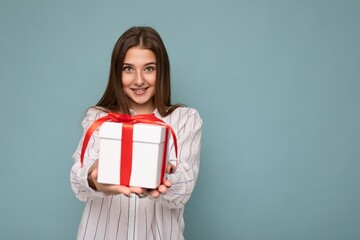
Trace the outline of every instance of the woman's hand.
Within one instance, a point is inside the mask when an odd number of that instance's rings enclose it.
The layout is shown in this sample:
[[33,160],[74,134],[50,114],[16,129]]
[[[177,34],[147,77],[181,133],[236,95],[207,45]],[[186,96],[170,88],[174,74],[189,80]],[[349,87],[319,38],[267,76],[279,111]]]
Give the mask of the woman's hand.
[[132,194],[130,193],[135,193],[139,195],[143,193],[143,189],[139,187],[128,187],[120,185],[105,184],[99,183],[97,182],[98,170],[98,161],[97,159],[89,169],[88,174],[88,182],[90,187],[97,191],[102,192],[106,195],[112,195],[123,194],[129,196]]
[[[112,195],[123,194],[127,196],[131,196],[131,193],[135,193],[140,196],[145,195],[149,195],[155,198],[159,197],[161,194],[165,194],[172,185],[171,181],[167,179],[164,179],[163,184],[159,185],[157,189],[146,189],[139,187],[128,187],[120,185],[104,184],[97,182],[98,170],[98,161],[97,159],[89,169],[88,174],[88,180],[89,186],[93,189],[97,191],[102,192],[106,195]],[[166,173],[171,174],[176,171],[176,167],[168,162],[166,168]]]
[[[170,180],[166,179],[164,179],[163,183],[160,185],[159,185],[157,189],[153,189],[147,190],[150,196],[154,197],[155,198],[159,197],[161,194],[165,194],[171,186],[172,184]],[[166,168],[166,172],[167,174],[171,174],[175,173],[176,169],[176,167],[169,162],[168,161]]]

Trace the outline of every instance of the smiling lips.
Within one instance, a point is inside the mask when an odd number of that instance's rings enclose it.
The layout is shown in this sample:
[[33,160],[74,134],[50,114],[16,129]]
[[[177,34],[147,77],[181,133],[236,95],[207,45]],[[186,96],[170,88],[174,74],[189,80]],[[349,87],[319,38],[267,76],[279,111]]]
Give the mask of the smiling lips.
[[147,88],[135,88],[137,89],[134,88],[132,89],[136,95],[143,95],[145,92]]

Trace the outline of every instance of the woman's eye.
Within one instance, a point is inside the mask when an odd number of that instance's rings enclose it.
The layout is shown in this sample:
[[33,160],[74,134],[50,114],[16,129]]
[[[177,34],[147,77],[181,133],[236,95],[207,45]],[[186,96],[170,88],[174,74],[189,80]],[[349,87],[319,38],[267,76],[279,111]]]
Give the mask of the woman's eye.
[[155,66],[149,66],[145,68],[145,71],[155,71],[156,70]]
[[123,69],[124,71],[128,72],[132,71],[132,67],[130,66],[124,66]]

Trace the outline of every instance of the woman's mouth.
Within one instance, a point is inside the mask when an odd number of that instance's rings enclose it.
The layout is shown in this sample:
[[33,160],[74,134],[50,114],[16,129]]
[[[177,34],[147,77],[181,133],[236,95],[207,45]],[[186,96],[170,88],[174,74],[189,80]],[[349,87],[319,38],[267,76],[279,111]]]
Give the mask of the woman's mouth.
[[132,89],[136,95],[140,95],[144,94],[147,88],[135,88],[137,89]]

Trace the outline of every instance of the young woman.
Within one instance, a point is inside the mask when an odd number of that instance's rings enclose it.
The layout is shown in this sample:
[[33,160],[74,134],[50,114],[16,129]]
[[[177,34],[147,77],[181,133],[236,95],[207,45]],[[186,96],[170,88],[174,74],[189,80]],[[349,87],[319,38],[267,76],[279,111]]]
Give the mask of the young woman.
[[[126,31],[118,40],[113,50],[108,84],[104,93],[97,105],[89,109],[85,118],[82,123],[84,134],[75,153],[73,154],[74,164],[71,170],[71,185],[76,197],[82,201],[87,201],[80,224],[77,239],[133,239],[138,240],[161,239],[183,239],[184,225],[184,206],[189,199],[195,186],[199,170],[201,133],[202,121],[197,110],[178,104],[172,105],[170,99],[170,65],[166,49],[159,34],[151,27],[133,27]],[[83,167],[80,163],[80,154],[85,133],[91,124],[99,118],[106,115],[109,111],[132,115],[153,113],[173,128],[176,134],[178,149],[178,159],[176,159],[173,140],[169,140],[169,162],[166,168],[166,178],[158,188],[152,190],[125,186],[102,184],[97,182],[97,171],[99,151],[99,143],[98,130],[92,135],[85,153]]]

